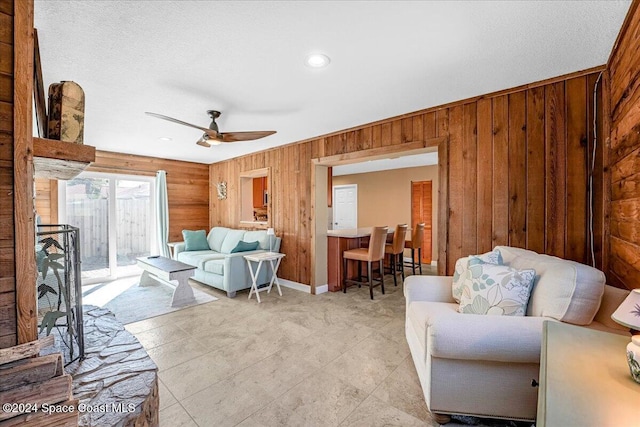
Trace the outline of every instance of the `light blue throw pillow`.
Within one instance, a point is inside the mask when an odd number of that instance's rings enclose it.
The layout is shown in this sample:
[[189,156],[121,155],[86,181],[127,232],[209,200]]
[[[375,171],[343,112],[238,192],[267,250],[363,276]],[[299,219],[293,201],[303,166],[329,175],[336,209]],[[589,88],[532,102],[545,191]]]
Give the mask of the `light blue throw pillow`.
[[185,251],[191,251],[210,250],[208,242],[206,238],[206,231],[204,230],[190,231],[192,230],[183,230],[182,232],[185,245]]
[[471,259],[476,258],[475,263],[480,262],[498,265],[503,265],[503,259],[500,252],[496,247],[494,250],[480,255],[471,255],[468,257],[458,259],[455,265],[452,286],[452,295],[455,301],[459,303],[464,287],[464,281],[468,278],[470,273],[469,268]]
[[251,242],[245,242],[241,240],[242,241],[239,241],[235,248],[232,249],[230,253],[235,253],[239,252],[252,251],[257,249],[259,245],[259,241]]
[[536,273],[533,269],[518,270],[507,266],[486,263],[479,258],[471,256],[469,260],[469,266],[470,276],[465,279],[458,312],[470,314],[507,315],[516,316],[525,316],[528,302]]

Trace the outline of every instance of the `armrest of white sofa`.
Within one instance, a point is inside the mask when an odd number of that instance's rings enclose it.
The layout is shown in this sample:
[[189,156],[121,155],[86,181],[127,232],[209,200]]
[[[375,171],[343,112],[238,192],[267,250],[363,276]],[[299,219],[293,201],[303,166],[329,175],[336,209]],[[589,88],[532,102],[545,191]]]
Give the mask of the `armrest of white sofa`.
[[185,242],[178,242],[180,243],[175,243],[173,247],[173,259],[177,260],[178,258],[178,254],[185,251],[185,246],[186,248]]
[[452,276],[429,276],[413,275],[406,278],[404,282],[404,293],[407,303],[414,301],[422,301],[439,302],[454,303],[455,301],[452,296]]
[[434,319],[432,323],[427,325],[427,334],[428,350],[432,356],[440,358],[525,363],[539,363],[544,321],[556,321],[546,317],[518,316],[502,316],[463,314],[454,312]]

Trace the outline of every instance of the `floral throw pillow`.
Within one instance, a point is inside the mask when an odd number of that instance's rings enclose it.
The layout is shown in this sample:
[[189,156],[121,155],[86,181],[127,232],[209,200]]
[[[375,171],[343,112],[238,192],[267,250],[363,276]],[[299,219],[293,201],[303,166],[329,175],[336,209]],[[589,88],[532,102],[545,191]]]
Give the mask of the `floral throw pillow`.
[[485,263],[476,257],[469,257],[469,277],[465,280],[460,301],[459,312],[467,314],[478,314],[524,316],[526,312],[528,301],[536,273],[534,269],[518,270],[507,266]]
[[494,249],[493,251],[482,254],[458,259],[455,265],[452,287],[452,295],[455,301],[459,303],[464,286],[465,280],[470,277],[469,268],[470,259],[475,258],[481,262],[492,264],[501,265],[503,264],[503,259],[499,249]]

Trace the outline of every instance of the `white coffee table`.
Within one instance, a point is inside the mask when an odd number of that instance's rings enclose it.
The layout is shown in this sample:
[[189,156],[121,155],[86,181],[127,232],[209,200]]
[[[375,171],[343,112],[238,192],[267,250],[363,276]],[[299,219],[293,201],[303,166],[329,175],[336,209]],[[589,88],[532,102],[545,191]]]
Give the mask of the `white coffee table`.
[[[279,295],[282,296],[280,285],[277,276],[277,271],[281,261],[286,254],[270,252],[263,252],[259,253],[244,255],[244,258],[247,262],[249,270],[252,280],[252,284],[248,298],[249,300],[254,292],[259,303],[261,302],[259,293],[266,290],[269,294],[274,283],[277,285]],[[268,287],[258,289],[257,284],[257,279],[261,268],[264,262],[268,262],[271,267],[272,272],[272,276]],[[258,263],[255,272],[252,267],[252,262]]]
[[137,259],[137,265],[144,270],[140,279],[139,286],[145,286],[154,285],[156,281],[175,288],[170,306],[175,307],[183,306],[195,302],[195,297],[192,289],[187,280],[193,276],[196,267],[174,260],[164,257],[141,257]]

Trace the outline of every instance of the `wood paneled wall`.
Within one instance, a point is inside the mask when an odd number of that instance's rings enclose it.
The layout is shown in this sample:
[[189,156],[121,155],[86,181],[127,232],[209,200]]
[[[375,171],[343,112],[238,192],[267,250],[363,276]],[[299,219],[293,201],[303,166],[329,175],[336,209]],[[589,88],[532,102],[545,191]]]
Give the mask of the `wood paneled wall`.
[[[593,104],[594,88],[599,73],[592,73],[544,85],[490,97],[450,108],[448,117],[450,137],[448,151],[449,177],[449,204],[447,272],[451,273],[458,257],[487,251],[498,244],[525,248],[589,264],[591,260],[588,228],[589,218],[589,165],[591,161],[593,134]],[[603,224],[602,143],[596,151],[593,185],[596,204],[594,212],[594,248],[596,265],[602,267]]]
[[[270,166],[273,186],[271,193],[273,224],[278,235],[283,237],[282,250],[287,254],[280,271],[283,278],[307,284],[311,283],[311,238],[314,227],[310,206],[313,195],[310,184],[312,159],[340,154],[361,152],[387,146],[415,148],[414,142],[446,137],[439,149],[441,168],[440,174],[439,267],[441,274],[452,274],[455,261],[460,256],[487,251],[496,245],[509,244],[589,263],[590,246],[587,232],[588,214],[588,167],[591,152],[594,85],[602,67],[588,71],[397,117],[315,139],[289,145],[210,165],[211,182],[227,181],[229,189],[227,200],[220,201],[211,195],[211,226],[239,227],[239,173],[248,170]],[[603,215],[602,154],[601,148],[596,156],[595,198],[596,204],[594,215],[596,262],[602,266]]]
[[610,249],[609,268],[607,274],[609,283],[625,288],[631,289],[640,287],[640,2],[635,0],[632,4],[609,61],[608,68],[610,79],[610,94],[611,136],[609,154],[611,176],[610,233]]
[[[165,170],[167,174],[167,185],[169,204],[169,241],[182,241],[182,229],[208,229],[209,213],[209,172],[208,165],[196,163],[117,153],[97,150],[96,155],[96,160],[86,171],[132,175],[155,176],[157,170]],[[57,181],[44,179],[36,179],[36,209],[43,222],[57,221]]]
[[53,180],[40,178],[36,178],[35,183],[36,197],[35,204],[36,212],[40,217],[41,224],[58,224],[58,185],[57,180]]
[[33,65],[33,6],[32,1],[0,0],[0,349],[33,340],[37,337],[35,309],[35,257],[33,249],[34,236],[32,147],[31,132],[31,100]]
[[[302,283],[309,284],[311,276],[311,260],[310,256],[313,221],[311,210],[312,191],[310,180],[311,174],[312,142],[303,142],[282,147],[223,162],[210,165],[211,194],[210,199],[210,226],[225,226],[233,228],[240,228],[240,172],[270,167],[270,187],[269,191],[270,203],[271,226],[275,228],[276,234],[282,238],[281,251],[287,254],[279,270],[279,276]],[[218,201],[215,183],[227,181],[227,199]]]
[[1,194],[0,213],[0,348],[8,347],[17,344],[16,290],[14,248],[15,240],[14,221],[13,214],[14,210],[13,195],[13,158],[14,154],[13,133],[13,89],[14,85],[13,72],[13,14],[13,1],[1,0],[0,5],[0,190]]

